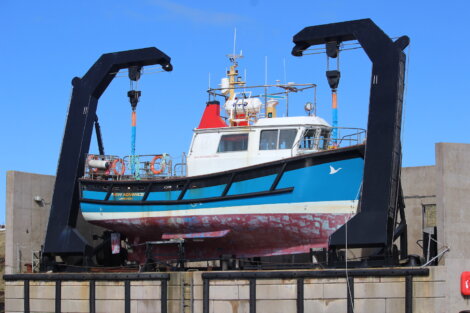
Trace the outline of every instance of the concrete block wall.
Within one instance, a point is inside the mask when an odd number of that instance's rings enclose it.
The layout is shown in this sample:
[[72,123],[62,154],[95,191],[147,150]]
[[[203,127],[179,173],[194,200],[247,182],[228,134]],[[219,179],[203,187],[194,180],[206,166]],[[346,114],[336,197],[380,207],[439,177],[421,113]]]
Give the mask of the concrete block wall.
[[[405,279],[397,277],[371,277],[369,278],[355,278],[354,288],[355,300],[354,312],[395,313],[405,312]],[[304,279],[304,312],[314,312],[329,313],[346,312],[347,298],[347,290],[346,279]],[[297,286],[296,280],[258,280],[256,289],[257,301],[257,312],[267,313],[296,312]],[[210,312],[249,312],[249,281],[211,281],[210,294]],[[414,312],[445,312],[445,298],[443,285],[443,267],[431,268],[430,277],[416,277],[413,282]]]
[[423,253],[422,249],[416,242],[423,239],[423,231],[422,227],[423,221],[423,205],[433,204],[437,204],[436,191],[436,180],[437,171],[436,166],[421,166],[419,167],[408,167],[402,168],[402,182],[405,204],[405,211],[408,228],[408,253],[421,256]]
[[[50,209],[50,205],[55,178],[54,176],[27,173],[15,171],[7,171],[7,178],[6,203],[6,213],[5,274],[12,274],[25,270],[24,263],[32,263],[32,251],[39,251],[44,240]],[[43,201],[37,202],[33,199],[37,196]]]
[[470,210],[470,144],[444,143],[438,143],[436,146],[436,156],[437,178],[436,182],[437,204],[438,236],[439,246],[442,250],[446,245],[451,250],[443,256],[441,263],[446,269],[445,281],[451,282],[445,286],[448,294],[448,308],[449,312],[458,312],[464,308],[470,311],[470,296],[465,297],[460,294],[460,274],[465,271],[470,271]]
[[[354,288],[355,300],[354,312],[395,313],[405,312],[405,279],[400,277],[371,277],[369,278],[355,278]],[[304,312],[336,313],[346,312],[347,296],[347,287],[345,278],[336,279],[304,279]],[[183,313],[187,312],[202,313],[203,303],[203,289],[202,272],[177,272],[170,275],[171,279],[168,283],[168,313]],[[413,313],[448,312],[446,298],[446,267],[430,267],[430,275],[426,277],[415,277],[413,281]],[[257,313],[275,313],[296,312],[297,284],[296,280],[256,280]],[[210,313],[249,313],[249,282],[245,280],[212,280],[210,284]],[[160,313],[161,284],[157,281],[133,281],[131,285],[131,312],[146,313]],[[124,312],[124,282],[96,282],[95,292],[96,304],[96,312]],[[61,287],[62,300],[61,305],[62,312],[89,312],[89,282],[67,282],[63,281]],[[31,312],[55,312],[55,283],[30,281],[30,304]],[[6,312],[23,312],[23,282],[7,282],[6,303]],[[185,292],[185,286],[191,286],[189,294]]]
[[[50,210],[50,208],[55,180],[55,176],[29,173],[14,171],[7,171],[7,178],[6,203],[6,213],[5,274],[11,274],[24,272],[26,263],[32,263],[32,251],[39,251],[44,242]],[[77,223],[77,228],[81,232],[91,245],[93,245],[92,238],[93,234],[101,234],[104,229],[87,223],[79,212]],[[35,197],[39,197],[42,201],[34,201]]]

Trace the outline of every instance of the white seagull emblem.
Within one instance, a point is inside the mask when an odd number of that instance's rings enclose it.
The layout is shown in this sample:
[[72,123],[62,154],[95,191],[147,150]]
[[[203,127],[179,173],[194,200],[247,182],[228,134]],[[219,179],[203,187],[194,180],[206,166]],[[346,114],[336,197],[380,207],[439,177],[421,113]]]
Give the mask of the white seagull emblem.
[[330,173],[328,174],[332,175],[335,174],[341,170],[342,168],[335,169],[334,167],[330,165]]

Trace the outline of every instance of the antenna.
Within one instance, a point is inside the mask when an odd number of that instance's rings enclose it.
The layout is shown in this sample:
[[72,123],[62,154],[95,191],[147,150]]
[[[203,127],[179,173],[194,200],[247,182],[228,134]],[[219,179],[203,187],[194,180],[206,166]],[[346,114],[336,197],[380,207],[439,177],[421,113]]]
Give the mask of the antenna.
[[268,81],[268,58],[269,57],[265,56],[265,85],[267,85]]
[[209,71],[208,76],[208,89],[211,89],[211,74]]
[[266,85],[267,87],[268,81],[268,58],[269,57],[265,56],[265,79],[264,96],[265,100],[264,107],[265,115],[267,115],[267,93],[268,91]]
[[228,55],[227,56],[233,64],[237,65],[237,59],[243,58],[242,51],[243,50],[240,50],[240,54],[236,54],[236,44],[237,32],[235,27],[234,29],[234,34],[233,49],[233,53]]
[[231,55],[235,55],[236,47],[236,37],[237,31],[236,33],[237,29],[235,27],[234,29],[234,35],[233,50],[233,54]]
[[284,84],[287,84],[286,73],[286,60],[284,57],[283,61],[284,75]]

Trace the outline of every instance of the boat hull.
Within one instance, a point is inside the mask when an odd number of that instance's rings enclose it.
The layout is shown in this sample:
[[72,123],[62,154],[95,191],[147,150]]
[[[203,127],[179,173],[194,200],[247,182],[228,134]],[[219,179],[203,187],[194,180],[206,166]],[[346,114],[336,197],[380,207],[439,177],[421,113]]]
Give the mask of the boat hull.
[[[348,148],[290,158],[279,161],[226,172],[190,178],[148,182],[122,181],[98,181],[81,180],[81,207],[84,218],[90,222],[124,234],[135,248],[130,258],[139,262],[145,262],[145,249],[141,244],[150,241],[185,238],[185,259],[211,259],[226,255],[235,255],[239,257],[267,256],[307,252],[312,248],[322,248],[327,246],[329,236],[356,213],[363,172],[363,146]],[[161,260],[177,259],[179,248],[175,245],[154,245],[152,253],[153,258]]]

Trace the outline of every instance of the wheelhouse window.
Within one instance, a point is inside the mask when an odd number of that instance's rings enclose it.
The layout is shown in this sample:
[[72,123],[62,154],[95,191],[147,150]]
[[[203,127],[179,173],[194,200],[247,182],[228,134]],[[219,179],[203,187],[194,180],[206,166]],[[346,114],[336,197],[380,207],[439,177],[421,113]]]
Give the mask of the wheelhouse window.
[[[310,129],[306,130],[302,138],[299,143],[299,147],[300,149],[304,149],[311,150],[315,148],[315,143],[316,145],[315,138],[319,136],[320,129]],[[318,136],[317,134],[318,132]]]
[[287,149],[291,149],[294,143],[295,138],[297,133],[296,129],[278,129],[274,130],[262,130],[260,136],[260,143],[259,150],[266,150]]
[[295,138],[297,133],[297,129],[281,129],[279,135],[279,144],[278,148],[281,149],[291,149],[294,143]]
[[272,150],[277,149],[278,130],[265,130],[261,131],[260,141],[260,145],[259,150]]
[[302,138],[299,143],[299,149],[316,150],[327,150],[330,139],[330,135],[331,131],[325,128],[312,128],[306,130]]
[[222,135],[221,139],[220,140],[217,152],[227,152],[246,151],[248,146],[248,134],[232,134],[230,135]]
[[331,131],[323,128],[321,131],[319,139],[319,143],[318,145],[319,149],[323,150],[327,150],[330,142],[330,137]]

